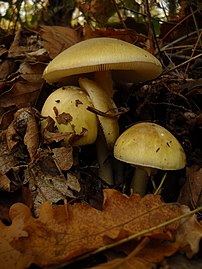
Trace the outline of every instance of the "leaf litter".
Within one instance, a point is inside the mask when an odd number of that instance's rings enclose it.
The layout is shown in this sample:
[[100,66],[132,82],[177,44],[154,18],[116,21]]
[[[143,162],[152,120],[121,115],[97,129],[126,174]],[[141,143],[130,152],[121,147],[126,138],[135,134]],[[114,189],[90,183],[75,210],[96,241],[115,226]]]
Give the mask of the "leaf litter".
[[[75,203],[74,205],[63,205],[53,208],[49,202],[45,202],[41,206],[38,218],[33,218],[29,208],[22,204],[17,203],[12,206],[9,213],[12,223],[10,226],[1,225],[2,245],[1,254],[0,258],[9,259],[13,262],[17,258],[16,262],[23,268],[23,262],[27,261],[27,266],[33,263],[39,266],[44,267],[65,262],[83,254],[87,253],[128,236],[150,228],[180,215],[182,210],[179,206],[166,204],[161,202],[160,196],[154,195],[147,195],[142,198],[138,195],[127,197],[120,193],[114,190],[104,190],[104,203],[102,212],[86,204]],[[146,236],[153,238],[155,237],[169,240],[173,240],[175,231],[180,226],[180,222],[176,222],[171,224],[150,233]],[[9,248],[13,247],[13,251],[4,251],[9,242]]]
[[[131,246],[130,251],[126,251],[126,247],[122,245],[113,249],[113,254],[106,250],[104,254],[108,262],[96,268],[145,268],[150,268],[163,262],[165,258],[179,251],[183,252],[190,258],[198,252],[202,233],[201,223],[196,219],[196,215],[155,229],[160,224],[180,216],[185,212],[189,212],[188,207],[182,206],[183,202],[191,208],[201,205],[201,192],[200,145],[201,115],[200,107],[201,93],[201,79],[186,82],[174,76],[165,76],[154,82],[140,89],[133,95],[127,103],[128,89],[122,94],[120,106],[134,102],[136,106],[129,111],[124,120],[130,124],[127,120],[132,116],[133,120],[153,120],[154,115],[159,115],[159,120],[164,120],[167,125],[184,144],[186,151],[191,152],[186,176],[190,184],[185,184],[178,199],[179,204],[162,203],[161,196],[149,194],[142,198],[138,195],[128,196],[112,189],[105,189],[102,210],[97,209],[88,204],[82,197],[83,193],[80,179],[85,182],[83,167],[86,167],[86,160],[81,160],[80,166],[74,166],[75,158],[73,148],[69,145],[65,146],[60,144],[65,137],[73,134],[62,134],[58,132],[50,121],[50,126],[45,130],[44,134],[40,134],[40,117],[32,107],[40,108],[44,99],[54,88],[50,86],[44,88],[42,73],[47,63],[63,50],[81,40],[97,36],[112,36],[134,42],[125,31],[102,29],[91,30],[84,26],[84,36],[80,36],[77,31],[64,27],[43,26],[37,31],[21,29],[15,34],[10,49],[2,51],[3,55],[8,55],[0,64],[1,75],[0,90],[0,104],[2,111],[1,123],[0,166],[0,188],[4,195],[11,196],[19,192],[20,198],[0,200],[1,233],[0,238],[0,259],[2,268],[27,268],[33,264],[44,268],[69,262],[81,256],[106,247],[123,239],[153,228],[154,230],[138,237],[127,244]],[[139,45],[145,44],[145,38],[137,34]],[[93,168],[87,166],[87,179],[90,174],[94,175]],[[98,191],[99,184],[90,190],[95,196]],[[94,159],[93,151],[86,155],[90,159]],[[85,156],[85,150],[81,150],[79,157]],[[114,254],[118,259],[113,259]]]

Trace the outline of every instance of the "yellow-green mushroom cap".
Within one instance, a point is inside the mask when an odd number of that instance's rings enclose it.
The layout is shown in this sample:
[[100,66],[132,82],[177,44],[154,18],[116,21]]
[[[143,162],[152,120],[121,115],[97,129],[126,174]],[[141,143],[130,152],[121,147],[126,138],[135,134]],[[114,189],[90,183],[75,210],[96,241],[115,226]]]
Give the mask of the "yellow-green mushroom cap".
[[[42,117],[46,117],[50,116],[54,120],[59,132],[63,133],[67,132],[71,132],[78,136],[82,135],[75,140],[74,146],[86,145],[94,143],[97,137],[98,129],[98,125],[97,118],[95,114],[87,110],[87,107],[93,106],[91,101],[87,93],[78,87],[72,86],[65,86],[56,90],[51,94],[49,95],[44,104],[41,113]],[[47,126],[47,122],[45,118],[42,122],[42,130]]]
[[95,72],[111,70],[112,78],[114,81],[129,82],[142,82],[153,79],[160,75],[162,71],[162,66],[158,59],[147,51],[130,43],[114,38],[103,37],[101,38],[92,38],[78,43],[65,50],[54,58],[45,69],[42,77],[49,83],[59,82],[65,78],[78,75]]
[[119,160],[128,163],[139,166],[154,168],[165,170],[178,170],[184,168],[186,164],[186,156],[184,151],[181,145],[175,137],[166,129],[158,124],[146,122],[141,122],[143,123],[138,123],[129,128],[119,136],[114,146],[114,157]]

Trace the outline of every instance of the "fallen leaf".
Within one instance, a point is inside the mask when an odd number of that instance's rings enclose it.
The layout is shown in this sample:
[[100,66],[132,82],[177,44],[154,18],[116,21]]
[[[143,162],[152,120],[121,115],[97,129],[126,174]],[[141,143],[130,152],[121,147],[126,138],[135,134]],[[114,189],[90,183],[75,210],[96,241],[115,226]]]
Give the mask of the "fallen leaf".
[[0,202],[0,221],[1,219],[4,223],[5,224],[9,225],[10,223],[9,210],[12,205],[18,202],[18,203],[22,203],[26,204],[29,208],[32,208],[33,206],[33,202],[30,191],[25,187],[23,186],[22,188],[17,191],[11,192],[1,191]]
[[10,189],[10,184],[11,182],[7,176],[8,175],[3,174],[5,175],[0,175],[0,190],[3,191],[8,191],[9,193]]
[[[37,154],[37,158],[34,162],[29,164],[25,174],[25,182],[29,182],[29,188],[32,194],[34,201],[34,211],[37,216],[39,207],[43,202],[48,201],[52,203],[57,203],[58,201],[66,199],[68,197],[74,198],[72,191],[68,188],[68,184],[67,180],[60,170],[55,160],[55,158],[51,151],[45,150],[40,149]],[[68,155],[72,155],[71,149]],[[68,154],[68,147],[67,149],[65,154]],[[55,150],[59,152],[59,149]],[[61,149],[64,150],[64,148]]]
[[47,52],[48,52],[50,59],[54,58],[60,53],[64,50],[80,41],[80,39],[78,33],[73,29],[67,27],[59,26],[42,26],[41,25],[39,35],[40,33],[42,40],[43,38],[43,45]]
[[14,71],[15,71],[16,64],[13,61],[9,60],[5,59],[7,60],[4,60],[4,61],[0,63],[0,80],[6,80],[9,75]]
[[184,204],[190,207],[191,208],[195,208],[201,206],[202,206],[202,194],[201,196],[202,190],[202,167],[201,169],[198,165],[194,165],[190,167],[187,167],[187,171],[186,172],[187,174],[186,181],[182,188],[181,189],[180,194],[178,198],[178,202],[182,204]]
[[80,192],[81,188],[78,178],[70,172],[68,172],[67,175],[67,181],[68,187],[72,190],[79,192]]
[[36,31],[33,31],[27,28],[20,28],[16,31],[14,39],[8,51],[8,57],[11,58],[17,58],[26,57],[27,53],[37,51],[40,47],[41,49],[41,41],[39,37],[36,33]]
[[5,175],[11,168],[16,166],[17,165],[17,161],[13,155],[9,150],[6,141],[6,132],[1,132],[0,135],[0,175]]
[[19,77],[12,83],[8,83],[6,84],[10,84],[9,89],[3,92],[0,96],[0,107],[7,108],[13,106],[17,106],[18,108],[27,106],[31,106],[35,104],[42,86],[42,83],[34,83],[28,82],[23,79]]
[[[69,140],[68,141],[74,136],[73,132],[64,132],[66,133],[58,132],[58,131],[55,125],[55,121],[50,117],[47,117],[45,120],[47,125],[46,126],[43,130],[42,132],[43,142],[45,144],[50,144],[54,142],[59,142],[64,140],[65,139]],[[42,119],[42,123],[43,125],[43,121]]]
[[[194,254],[198,253],[200,240],[202,239],[202,224],[197,221],[196,215],[192,215],[189,219],[182,220],[182,225],[177,229],[176,234],[176,242],[179,246],[181,251],[185,253],[188,258],[192,258]],[[186,213],[189,209],[185,206],[181,206],[183,213]]]
[[24,80],[29,82],[38,84],[43,83],[42,75],[45,68],[45,64],[39,63],[33,63],[23,62],[20,66],[18,70],[19,73]]
[[69,146],[57,148],[52,149],[53,154],[54,154],[53,156],[58,166],[59,166],[61,170],[66,171],[67,171],[72,167],[73,163],[73,150],[72,146],[69,145]]
[[31,108],[22,108],[18,110],[17,110],[14,115],[14,119],[8,127],[6,134],[8,149],[11,151],[20,141],[23,142],[26,147],[29,154],[31,160],[33,160],[39,145],[38,129],[35,115],[37,111]]
[[93,29],[87,24],[85,24],[83,28],[83,30],[84,40],[92,38],[105,37],[115,38],[120,39],[127,42],[132,43],[138,46],[141,46],[142,48],[142,44],[145,44],[146,40],[146,36],[139,34],[135,31],[130,29],[123,29],[105,28],[97,28]]
[[[59,264],[86,253],[126,237],[127,236],[145,230],[172,218],[180,215],[180,207],[166,204],[161,201],[160,196],[148,195],[142,198],[138,195],[134,195],[130,197],[125,196],[114,190],[108,189],[104,191],[104,200],[103,211],[99,211],[86,204],[79,204],[59,206],[53,209],[50,203],[46,202],[41,205],[39,217],[33,218],[30,211],[25,205],[18,203],[12,206],[10,210],[11,225],[7,227],[2,225],[1,234],[5,244],[10,243],[14,251],[18,251],[22,256],[17,256],[19,264],[28,257],[27,266],[32,262],[39,266],[44,267]],[[176,230],[180,223],[178,222],[152,232],[148,236],[160,235],[164,238],[172,238],[172,231]],[[7,259],[5,252],[0,252],[0,262],[2,262],[2,258]],[[7,255],[10,257],[12,250],[10,250]]]

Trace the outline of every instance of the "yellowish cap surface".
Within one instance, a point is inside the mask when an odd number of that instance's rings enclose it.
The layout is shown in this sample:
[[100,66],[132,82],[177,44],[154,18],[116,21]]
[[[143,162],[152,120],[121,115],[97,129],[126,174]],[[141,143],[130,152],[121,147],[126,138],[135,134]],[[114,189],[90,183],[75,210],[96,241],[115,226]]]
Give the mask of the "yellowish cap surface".
[[131,82],[141,82],[153,79],[162,73],[162,66],[158,59],[145,50],[127,42],[118,39],[101,37],[103,38],[92,38],[78,43],[65,50],[54,58],[48,65],[44,71],[43,78],[50,83],[58,82],[66,77],[80,74],[84,74],[99,71],[112,70],[112,76],[115,81],[117,80]]
[[159,125],[152,123],[147,122],[143,122],[134,125],[121,134],[117,140],[114,147],[114,154],[115,158],[124,162],[136,165],[161,169],[164,170],[176,170],[184,168],[186,164],[186,158],[185,153],[182,147],[176,138],[167,130],[163,127]]
[[[84,134],[73,144],[76,146],[90,144],[94,143],[97,137],[98,127],[97,116],[93,113],[87,110],[87,106],[93,106],[91,101],[89,97],[86,92],[77,87],[71,86],[66,86],[58,89],[51,94],[49,96],[46,100],[41,111],[41,115],[45,117],[49,116],[54,119],[56,125],[59,131],[63,133],[66,132],[72,132],[76,135],[80,135],[85,130]],[[57,116],[63,114],[63,119],[64,123],[62,123],[57,120]],[[44,129],[47,123],[45,119],[42,122],[42,129]],[[65,122],[65,117],[67,117],[67,122]]]

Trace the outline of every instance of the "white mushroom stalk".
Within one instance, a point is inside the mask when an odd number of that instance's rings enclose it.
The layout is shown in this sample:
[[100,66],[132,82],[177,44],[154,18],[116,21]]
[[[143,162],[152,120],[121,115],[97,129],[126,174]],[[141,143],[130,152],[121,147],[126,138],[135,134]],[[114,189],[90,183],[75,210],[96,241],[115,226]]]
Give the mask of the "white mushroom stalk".
[[119,160],[133,165],[137,168],[133,178],[131,187],[133,190],[133,192],[137,192],[144,196],[147,186],[148,177],[151,175],[153,169],[170,170],[178,170],[184,168],[186,164],[186,156],[184,151],[182,147],[178,141],[170,132],[160,125],[148,122],[143,122],[134,125],[121,134],[117,140],[114,147],[114,156]]
[[98,115],[98,118],[105,137],[109,149],[113,149],[114,144],[116,140],[119,135],[119,129],[118,120],[117,116],[113,117],[115,111],[116,112],[117,111],[117,107],[114,102],[112,98],[110,98],[104,90],[95,82],[86,78],[80,78],[79,80],[79,84],[81,88],[85,90],[88,94],[91,100],[94,107],[98,110],[102,112],[106,115],[106,117],[104,116]]
[[110,98],[104,90],[95,82],[86,78],[80,78],[79,81],[80,87],[86,91],[90,97],[94,107],[98,110],[102,112],[105,116],[98,115],[99,122],[104,135],[104,140],[100,132],[96,143],[98,160],[99,166],[99,176],[109,184],[111,185],[113,184],[113,180],[112,167],[110,161],[110,154],[116,140],[119,135],[119,131],[118,118],[112,116],[117,109],[117,108],[112,98]]

